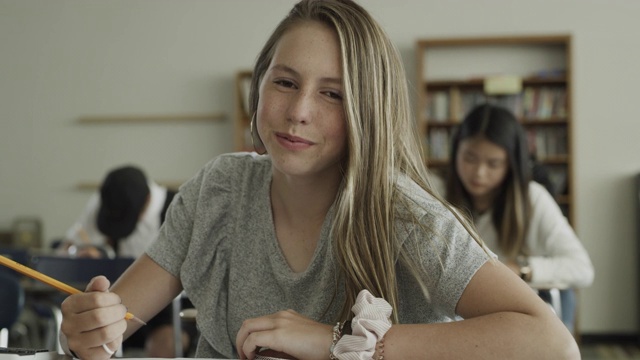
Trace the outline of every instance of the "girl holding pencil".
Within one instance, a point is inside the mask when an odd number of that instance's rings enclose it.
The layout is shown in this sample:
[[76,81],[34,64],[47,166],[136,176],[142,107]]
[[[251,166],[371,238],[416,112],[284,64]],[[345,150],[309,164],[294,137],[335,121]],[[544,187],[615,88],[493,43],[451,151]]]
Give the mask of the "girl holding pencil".
[[579,359],[578,345],[558,318],[531,289],[487,250],[468,222],[430,190],[411,112],[406,78],[399,54],[378,23],[358,4],[349,0],[303,0],[280,22],[260,52],[254,68],[250,100],[255,152],[219,155],[181,187],[169,209],[158,239],[111,288],[105,278],[95,278],[84,293],[70,296],[63,304],[62,332],[70,350],[83,359],[107,359],[111,355],[103,348],[115,349],[140,325],[122,320],[127,309],[144,320],[149,319],[184,289],[197,309],[197,321],[201,334],[196,354],[200,358],[254,358],[266,348],[284,358],[313,359],[375,358],[389,360],[415,358],[482,358]]

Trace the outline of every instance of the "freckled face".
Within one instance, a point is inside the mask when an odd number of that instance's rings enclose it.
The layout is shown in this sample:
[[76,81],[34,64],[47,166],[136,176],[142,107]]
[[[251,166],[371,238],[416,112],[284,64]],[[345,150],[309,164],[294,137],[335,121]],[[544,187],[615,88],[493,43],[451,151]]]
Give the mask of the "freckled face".
[[501,185],[506,178],[509,168],[506,150],[494,143],[484,138],[473,137],[460,141],[456,158],[456,170],[464,187],[474,200],[475,202],[482,201],[492,201]]
[[342,71],[340,50],[337,35],[334,30],[319,22],[305,22],[295,26],[283,35],[277,45],[272,61],[260,84],[257,123],[258,131],[273,162],[275,170],[294,176],[335,176],[339,171],[340,164],[346,152],[346,126],[342,98]]

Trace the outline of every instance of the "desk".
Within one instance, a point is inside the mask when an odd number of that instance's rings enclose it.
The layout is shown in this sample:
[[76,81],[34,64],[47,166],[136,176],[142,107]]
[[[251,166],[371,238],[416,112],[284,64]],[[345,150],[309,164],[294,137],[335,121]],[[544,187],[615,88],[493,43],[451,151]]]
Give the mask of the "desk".
[[[24,355],[1,353],[0,356],[0,360],[73,360],[74,358],[64,354],[59,354],[54,351],[47,352],[39,352],[33,355]],[[160,360],[156,358],[116,358],[123,360],[129,359],[136,360]],[[224,359],[205,359],[189,358],[189,360],[226,360]],[[182,359],[180,358],[172,358],[175,360]]]
[[18,348],[13,348],[3,348],[0,354],[0,360],[60,360],[65,359],[69,360],[72,358],[65,355],[61,355],[53,351],[34,350]]

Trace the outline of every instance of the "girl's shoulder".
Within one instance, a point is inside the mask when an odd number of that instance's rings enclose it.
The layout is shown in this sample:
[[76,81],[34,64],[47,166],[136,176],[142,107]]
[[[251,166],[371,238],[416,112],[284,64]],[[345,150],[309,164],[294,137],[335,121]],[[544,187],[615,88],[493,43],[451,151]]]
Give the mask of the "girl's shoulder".
[[230,153],[220,155],[212,159],[206,164],[190,179],[180,186],[179,192],[183,198],[190,198],[194,201],[197,199],[201,201],[211,197],[233,197],[234,195],[245,193],[243,190],[261,188],[266,180],[271,176],[271,164],[270,157],[260,155],[253,153],[243,152],[245,153]]
[[528,186],[529,198],[533,206],[537,203],[544,203],[549,202],[556,203],[551,193],[541,184],[535,181],[530,181]]
[[226,183],[233,184],[239,179],[244,178],[252,173],[254,174],[270,172],[271,166],[271,161],[269,156],[265,155],[259,155],[255,153],[245,152],[236,152],[234,153],[227,153],[219,155],[208,161],[190,181],[194,181],[202,183],[213,180],[219,183]]
[[449,209],[439,197],[439,189],[426,189],[411,179],[406,176],[400,176],[397,181],[397,189],[400,193],[396,207],[396,212],[400,218],[409,219],[423,219],[427,218],[433,221],[437,219],[440,221],[444,220],[445,222],[454,221],[455,218]]
[[215,170],[228,172],[228,175],[233,175],[237,173],[242,173],[249,170],[258,171],[263,168],[272,166],[269,155],[259,155],[253,152],[234,152],[232,153],[227,153],[219,155],[210,160],[204,167],[205,170]]

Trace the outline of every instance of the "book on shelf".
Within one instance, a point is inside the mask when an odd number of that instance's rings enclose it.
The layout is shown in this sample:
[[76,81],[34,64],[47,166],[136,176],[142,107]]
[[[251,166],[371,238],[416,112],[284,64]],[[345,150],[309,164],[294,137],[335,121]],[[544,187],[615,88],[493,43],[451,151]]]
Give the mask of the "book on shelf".
[[429,158],[433,160],[448,160],[449,156],[449,146],[450,136],[449,131],[445,128],[434,128],[429,131],[427,142],[427,148],[429,152]]
[[427,93],[427,103],[426,116],[429,122],[434,123],[442,123],[448,121],[460,122],[472,108],[487,101],[487,97],[482,90],[477,89],[469,90],[462,90],[457,87],[453,87],[448,91],[431,91]]
[[550,87],[546,86],[538,87],[527,86],[521,93],[502,95],[486,95],[482,89],[462,89],[455,86],[446,91],[442,90],[428,91],[427,96],[427,106],[425,114],[429,122],[438,123],[449,121],[461,121],[472,108],[488,101],[508,109],[518,118],[541,120],[547,120],[553,118],[567,118],[567,102],[566,89],[562,87]]
[[444,91],[435,91],[428,94],[428,105],[427,117],[429,121],[438,122],[446,122],[449,118],[449,96],[448,92]]
[[561,87],[526,87],[522,94],[523,98],[522,101],[523,103],[522,116],[526,118],[537,119],[543,120],[557,117],[559,118],[563,118],[567,116],[566,95],[566,90]]
[[476,106],[486,102],[487,98],[483,91],[478,89],[463,91],[461,94],[460,109],[456,112],[461,116],[456,120],[460,121]]
[[449,92],[450,99],[449,100],[449,111],[450,119],[454,121],[459,121],[463,118],[465,114],[462,109],[461,90],[457,87],[452,87]]
[[537,159],[542,160],[549,158],[558,158],[567,156],[567,135],[566,128],[562,127],[540,126],[527,128],[527,136],[529,143],[529,147],[535,155]]

